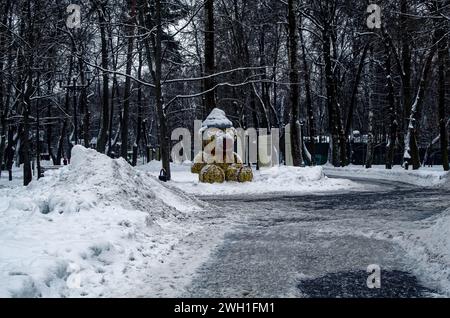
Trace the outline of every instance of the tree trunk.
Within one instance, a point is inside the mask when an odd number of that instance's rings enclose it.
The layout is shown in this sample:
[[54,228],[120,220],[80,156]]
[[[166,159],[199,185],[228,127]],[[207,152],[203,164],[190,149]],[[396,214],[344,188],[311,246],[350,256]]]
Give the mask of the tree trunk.
[[297,0],[288,0],[288,31],[289,33],[288,38],[289,68],[290,94],[289,94],[291,118],[290,117],[291,131],[290,135],[291,143],[291,148],[293,163],[294,166],[300,166],[303,162],[302,158],[301,139],[301,133],[299,127],[299,81],[298,58],[298,54],[297,50],[298,46],[297,19],[296,15],[297,9]]
[[389,133],[387,146],[386,153],[386,169],[392,169],[394,160],[395,147],[397,140],[397,131],[398,127],[397,114],[397,109],[395,103],[394,87],[392,77],[391,61],[392,49],[389,42],[386,37],[384,37],[385,51],[386,58],[385,63],[385,73],[387,81],[388,92],[389,116]]
[[[402,89],[403,111],[403,118],[408,118],[411,112],[412,96],[411,79],[412,75],[411,56],[411,39],[408,14],[409,14],[409,0],[400,0],[400,15],[399,19],[400,23],[401,58],[402,62],[401,69]],[[412,160],[410,151],[411,147],[410,141],[413,139],[407,132],[408,142],[404,141],[405,147],[405,154],[410,158],[405,158],[405,167],[408,168]],[[403,119],[400,125],[403,131],[409,131],[409,125],[407,125]],[[418,158],[418,153],[411,154],[415,157],[416,165],[420,164]]]
[[[125,80],[124,96],[122,118],[121,143],[121,157],[128,161],[128,134],[129,114],[130,100],[132,95],[131,92],[131,79],[127,76]],[[135,9],[134,0],[129,0],[129,6],[131,10],[130,18],[128,22],[127,31],[128,42],[127,53],[126,74],[131,75],[133,63],[134,32],[135,28],[134,25]]]
[[[81,113],[82,119],[82,139],[84,143],[84,146],[88,148],[90,143],[90,132],[89,134],[90,126],[90,114],[87,103],[87,94],[86,87],[82,87],[79,100],[79,108]],[[80,78],[83,85],[87,85],[84,67],[83,59],[79,59]]]
[[14,158],[14,151],[15,153],[14,144],[14,129],[10,127],[8,131],[8,145],[5,150],[5,161],[6,169],[8,170],[9,180],[10,181],[12,181],[12,170]]
[[336,113],[339,136],[340,164],[343,168],[344,167],[348,165],[347,144],[348,140],[348,136],[345,132],[345,129],[341,114],[341,107],[338,103],[336,106]]
[[428,81],[428,75],[430,72],[432,61],[437,49],[437,45],[433,45],[430,50],[425,60],[425,63],[422,72],[419,85],[416,96],[415,100],[411,108],[411,112],[409,117],[409,121],[407,131],[405,138],[405,145],[404,160],[407,167],[411,162],[415,171],[420,168],[419,148],[418,147],[416,133],[417,135],[417,123],[419,119],[420,110],[422,106],[426,88]]
[[0,59],[0,123],[1,127],[0,134],[0,178],[1,176],[5,154],[7,126],[6,115],[7,117],[7,110],[9,106],[4,101],[4,69],[4,60],[3,56],[6,56],[5,37],[7,30],[7,25],[11,0],[7,0],[1,8],[2,10],[1,16],[0,35],[0,56],[2,56]]
[[349,108],[347,118],[345,129],[346,135],[350,135],[351,133],[351,128],[353,123],[354,107],[356,103],[356,98],[361,77],[361,74],[364,67],[364,64],[370,45],[368,42],[364,47],[358,67],[354,83],[353,84],[352,94],[351,95]]
[[[107,71],[103,71],[103,86],[102,103],[101,124],[99,133],[97,141],[97,151],[105,154],[107,140],[108,136],[109,120],[109,76]],[[105,18],[106,11],[105,4],[102,4],[98,11],[98,17],[100,30],[101,40],[101,64],[103,69],[106,70],[108,69],[108,42],[106,32],[106,16]]]
[[[36,159],[37,175],[37,179],[40,179],[41,175],[41,165],[40,160],[41,152],[40,133],[40,117],[39,104],[39,100],[37,100],[36,103]],[[39,90],[39,80],[38,82],[38,92]]]
[[[446,80],[448,77],[449,72],[447,67],[448,59],[448,35],[445,34],[447,29],[442,27],[437,30],[436,38],[440,41],[438,45],[438,103],[440,140],[440,144],[442,156],[443,168],[445,171],[449,171],[450,167],[449,166],[448,143],[448,136],[446,124],[447,119],[446,112]],[[442,23],[448,24],[445,22],[439,22]]]
[[[57,150],[56,161],[57,165],[61,165],[61,161],[64,155],[64,141],[66,137],[67,131],[68,119],[64,117],[63,123],[61,129],[60,137],[58,141],[58,146]],[[65,111],[68,112],[70,100],[69,91],[67,91],[65,97]],[[72,59],[71,59],[68,78],[69,78],[67,85],[70,85],[70,77],[72,76],[73,68]]]
[[156,78],[155,85],[156,105],[159,123],[160,141],[160,149],[163,169],[165,170],[167,176],[167,180],[171,180],[170,159],[170,146],[169,137],[167,129],[167,120],[164,111],[164,103],[162,93],[161,81],[162,71],[162,31],[161,8],[161,0],[156,0],[156,14],[155,18],[157,26],[155,46],[155,74]]
[[[53,152],[52,141],[53,143],[53,132],[52,125],[48,124],[46,128],[46,137],[47,149],[49,156],[53,163],[53,165],[56,165],[56,158]],[[52,91],[53,84],[50,80],[47,85],[47,94],[50,95],[52,94],[53,90]],[[48,100],[46,116],[50,118],[52,113],[51,110],[51,104]]]
[[402,50],[401,49],[402,59],[402,71],[402,92],[403,96],[404,118],[408,117],[411,111],[412,96],[411,87],[411,74],[412,70],[411,65],[411,38],[409,29],[408,9],[409,7],[408,0],[400,0],[400,25],[401,35],[400,35]]
[[4,110],[0,108],[0,123],[2,127],[1,126],[0,137],[0,178],[2,171],[3,167],[3,163],[5,155],[6,139],[7,126],[6,121],[6,117],[4,114]]
[[22,150],[23,158],[23,185],[26,186],[32,181],[32,173],[31,164],[30,149],[29,136],[30,132],[29,115],[29,105],[25,105],[23,115],[24,122],[23,129],[21,137]]
[[[369,87],[368,98],[369,109],[368,118],[368,131],[367,133],[368,137],[366,155],[365,162],[365,166],[367,169],[372,168],[374,151],[374,142],[375,144],[374,135],[374,109],[372,91]],[[374,61],[373,50],[371,49],[370,55],[369,72],[372,84],[375,82],[375,78]]]
[[[139,20],[141,24],[145,26],[147,30],[153,29],[154,25],[152,21],[149,17],[150,17],[150,11],[147,3],[143,0],[139,0],[139,7],[140,8],[139,15]],[[149,41],[144,41],[143,45],[145,49],[145,56],[147,60],[147,64],[149,68],[149,71],[154,82],[156,83],[156,76],[155,71],[153,68],[153,61],[152,50],[150,46]],[[151,161],[151,152],[149,139],[148,137],[151,132],[151,127],[147,133],[147,119],[144,119],[142,123],[143,127],[143,135],[144,139],[147,163]],[[155,38],[153,37],[151,42],[152,42],[153,47],[156,47],[155,42]]]
[[151,160],[151,151],[148,138],[147,129],[147,121],[143,119],[142,124],[143,135],[145,147],[146,159],[146,160],[148,164]]
[[[205,15],[205,76],[209,75],[214,74],[215,70],[215,40],[214,7],[214,0],[206,0],[204,5]],[[208,78],[204,80],[204,91],[212,90],[205,94],[206,115],[210,113],[216,106],[215,95],[215,91],[211,89],[215,86],[215,82],[213,78]]]
[[[22,104],[23,128],[21,136],[21,147],[23,163],[23,185],[26,186],[32,181],[31,153],[30,140],[30,121],[31,101],[31,97],[34,91],[33,82],[33,74],[34,56],[30,48],[28,48],[21,54],[24,54],[23,58],[26,59],[27,78],[23,81],[21,102]],[[33,46],[35,34],[34,26],[32,20],[33,15],[31,1],[27,0],[26,7],[24,3],[23,9],[25,9],[26,15],[29,25],[27,32],[27,39],[30,46]]]
[[339,133],[337,112],[336,105],[336,95],[334,81],[334,77],[332,68],[330,35],[329,25],[325,24],[322,31],[323,53],[325,65],[325,76],[327,99],[327,104],[329,125],[329,129],[331,136],[330,144],[331,150],[331,163],[336,167],[340,166],[339,159]]
[[[138,106],[137,114],[136,137],[135,144],[134,142],[133,148],[133,152],[132,165],[135,166],[137,165],[137,162],[139,146],[141,143],[141,138],[143,116],[142,115],[142,85],[138,83],[137,102],[137,108]],[[140,49],[139,52],[139,56],[138,60],[139,60],[137,76],[140,81],[142,78],[142,54]]]
[[58,145],[56,159],[56,165],[61,165],[61,161],[63,157],[64,147],[64,140],[66,135],[67,123],[67,119],[65,118],[61,127],[61,130],[60,137],[58,140]]
[[300,39],[302,51],[303,63],[303,67],[305,87],[306,101],[308,121],[309,133],[310,146],[309,151],[311,155],[311,160],[310,165],[315,166],[316,165],[315,156],[315,139],[316,135],[315,126],[315,120],[311,94],[311,86],[309,70],[306,55],[305,41],[304,40],[303,33],[300,29]]

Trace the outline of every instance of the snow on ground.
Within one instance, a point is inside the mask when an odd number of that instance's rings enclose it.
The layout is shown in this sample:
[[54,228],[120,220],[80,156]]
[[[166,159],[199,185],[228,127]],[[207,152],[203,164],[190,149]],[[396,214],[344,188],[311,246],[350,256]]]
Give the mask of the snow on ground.
[[441,214],[437,215],[416,223],[414,229],[398,232],[393,234],[393,240],[403,247],[413,259],[417,262],[417,266],[413,266],[413,271],[418,275],[425,277],[432,282],[449,297],[450,295],[450,208]]
[[12,181],[9,181],[8,175],[8,171],[3,171],[1,172],[0,183],[0,189],[9,188],[15,188],[19,187],[23,185],[23,168],[21,167],[17,167],[14,165],[12,170],[13,172],[13,177]]
[[[358,184],[349,180],[343,179],[335,179],[327,178],[324,173],[322,167],[300,167],[280,166],[269,168],[263,168],[259,171],[254,170],[254,181],[246,183],[228,182],[220,184],[208,184],[200,183],[198,175],[190,172],[191,162],[186,162],[182,164],[171,164],[172,180],[169,185],[190,194],[201,195],[230,195],[245,194],[249,195],[254,194],[283,193],[292,194],[297,193],[317,193],[322,192],[361,188]],[[145,165],[138,167],[139,170],[147,172],[154,176],[158,176],[161,168],[161,163],[157,161],[153,161]]]
[[[17,166],[14,164],[12,168],[12,179],[13,180],[9,181],[8,171],[5,170],[1,171],[0,184],[0,189],[9,188],[13,189],[18,187],[22,187],[23,185],[23,165]],[[53,162],[45,160],[41,160],[41,167],[49,167],[53,166]],[[36,174],[37,170],[35,162],[33,162],[32,173],[33,174],[33,178],[36,178]]]
[[[77,146],[73,148],[71,165],[49,172],[40,181],[34,181],[27,187],[6,188],[0,189],[0,297],[72,297],[155,296],[157,287],[163,290],[168,287],[158,277],[149,278],[156,273],[164,274],[164,262],[171,257],[171,252],[176,244],[202,229],[203,225],[193,221],[195,214],[204,213],[202,203],[180,192],[175,192],[162,185],[154,178],[133,168],[121,159],[113,160],[92,150]],[[140,282],[145,285],[135,288]]]
[[[249,183],[199,184],[197,175],[190,172],[190,163],[172,165],[173,181],[163,184],[156,180],[162,163],[154,161],[135,169],[121,159],[113,160],[92,150],[77,146],[73,150],[71,165],[46,173],[46,177],[25,187],[21,186],[21,170],[15,167],[13,183],[9,183],[5,174],[0,181],[0,297],[156,297],[160,296],[173,297],[180,295],[193,276],[197,267],[205,260],[231,224],[220,212],[185,193],[205,195],[286,193],[292,194],[361,189],[360,185],[349,180],[327,178],[324,174],[360,175],[364,177],[397,180],[422,185],[443,185],[448,175],[435,168],[416,171],[405,171],[398,168],[388,172],[378,167],[369,171],[356,167],[337,169],[328,167],[300,168],[282,166],[255,171],[255,182]],[[439,289],[450,295],[450,210],[424,221],[411,222],[367,223],[359,219],[354,227],[351,220],[344,219],[331,226],[323,224],[321,231],[326,236],[328,231],[341,235],[360,235],[390,240],[402,246],[415,261],[411,266],[413,272],[432,281]]]
[[423,167],[418,170],[406,170],[400,166],[394,166],[393,169],[385,169],[384,166],[377,165],[369,169],[359,166],[351,165],[347,167],[339,167],[337,168],[329,165],[325,165],[324,168],[325,173],[330,175],[342,177],[351,176],[373,179],[379,179],[402,182],[420,186],[430,187],[433,186],[448,186],[450,182],[450,173],[443,171],[442,167],[437,166],[433,167]]
[[349,219],[341,220],[327,224],[323,224],[319,232],[323,236],[335,235],[342,236],[360,236],[380,240],[385,240],[397,244],[404,249],[409,257],[410,263],[407,264],[411,272],[421,279],[426,285],[435,289],[450,298],[450,208],[445,211],[423,220],[413,222],[405,221],[395,221],[371,220],[368,223],[366,219]]

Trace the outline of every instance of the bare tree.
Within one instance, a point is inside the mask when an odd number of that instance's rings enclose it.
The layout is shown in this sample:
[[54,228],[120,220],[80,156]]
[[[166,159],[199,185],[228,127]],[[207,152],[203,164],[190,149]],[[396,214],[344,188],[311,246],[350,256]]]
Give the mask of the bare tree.
[[[102,94],[102,103],[101,124],[99,134],[97,140],[97,151],[104,153],[106,149],[107,140],[108,136],[109,120],[109,72],[103,71],[102,79],[103,83]],[[107,70],[109,64],[108,43],[106,26],[107,22],[106,17],[106,1],[98,0],[96,3],[97,6],[98,22],[100,30],[101,42],[101,63],[103,70]]]
[[290,103],[290,114],[291,118],[290,121],[291,129],[290,136],[292,157],[294,166],[300,166],[303,162],[302,157],[301,136],[299,118],[299,97],[300,93],[298,59],[298,39],[297,18],[296,14],[297,10],[297,0],[288,0],[288,27],[289,33],[288,37],[289,45],[288,49],[289,57],[289,69],[290,91],[289,99]]
[[[214,0],[205,0],[205,48],[204,52],[205,70],[205,75],[209,75],[214,74],[215,70],[215,47],[214,6]],[[204,90],[207,91],[204,101],[206,113],[210,113],[211,110],[215,108],[216,103],[215,98],[215,90],[211,89],[215,86],[214,79],[210,77],[206,77],[204,81]]]
[[[129,113],[131,94],[131,78],[126,76],[125,83],[123,102],[122,118],[121,133],[121,156],[127,160],[128,158],[128,143],[129,121]],[[126,34],[128,45],[127,44],[126,67],[126,74],[131,75],[132,68],[133,64],[133,50],[134,46],[135,20],[136,0],[128,0],[128,6],[130,10],[130,14],[129,18],[125,20],[126,26]]]

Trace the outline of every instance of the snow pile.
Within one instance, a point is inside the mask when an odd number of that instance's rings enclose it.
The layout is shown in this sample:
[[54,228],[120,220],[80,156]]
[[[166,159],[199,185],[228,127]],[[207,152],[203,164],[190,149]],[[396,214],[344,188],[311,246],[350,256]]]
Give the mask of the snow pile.
[[[329,179],[325,175],[322,167],[304,167],[278,166],[270,168],[262,168],[257,172],[253,166],[254,177],[254,181],[246,183],[228,182],[220,184],[208,184],[200,183],[198,179],[198,175],[190,172],[190,166],[187,162],[181,165],[172,164],[172,181],[168,184],[187,193],[199,195],[237,195],[241,194],[254,195],[273,193],[285,193],[289,194],[296,193],[316,193],[354,188],[361,188],[357,184],[351,181],[343,179]],[[152,162],[137,168],[156,176],[159,172],[160,162]]]
[[71,165],[52,172],[38,181],[34,181],[27,187],[0,190],[0,297],[74,297],[122,296],[145,275],[149,275],[150,267],[164,262],[164,256],[180,238],[180,234],[193,229],[186,229],[180,220],[189,218],[190,212],[202,210],[196,200],[167,188],[150,176],[134,169],[122,159],[115,160],[77,145],[73,148]]
[[[94,208],[99,204],[107,206],[119,206],[125,209],[134,209],[142,211],[153,210],[152,217],[159,217],[161,212],[168,204],[175,208],[186,210],[196,210],[194,201],[185,197],[181,199],[171,191],[162,186],[156,179],[143,174],[131,166],[122,158],[114,160],[93,150],[79,146],[75,146],[72,151],[71,165],[55,171],[47,172],[48,177],[42,179],[38,182],[32,182],[25,192],[33,194],[27,196],[26,200],[20,200],[20,205],[28,205],[28,209],[32,209],[32,205],[37,205],[41,213],[45,214],[53,212],[64,213],[71,213],[86,209]],[[20,197],[23,193],[18,193],[15,197]]]
[[357,177],[373,179],[378,179],[402,182],[420,186],[430,187],[435,186],[448,186],[450,182],[449,172],[442,171],[442,167],[436,168],[427,168],[423,167],[418,170],[406,170],[399,166],[397,166],[392,169],[385,169],[384,166],[378,166],[368,169],[357,166],[339,167],[339,168],[328,166],[324,166],[325,172],[330,175],[346,177]]
[[409,231],[399,233],[392,238],[402,246],[417,263],[413,270],[418,275],[426,277],[428,283],[432,284],[447,295],[450,295],[450,208],[444,212],[416,224],[417,228]]
[[261,180],[265,180],[271,184],[281,185],[283,183],[292,183],[305,182],[318,181],[326,178],[322,167],[298,167],[280,166],[276,166],[268,169],[263,169],[261,173]]

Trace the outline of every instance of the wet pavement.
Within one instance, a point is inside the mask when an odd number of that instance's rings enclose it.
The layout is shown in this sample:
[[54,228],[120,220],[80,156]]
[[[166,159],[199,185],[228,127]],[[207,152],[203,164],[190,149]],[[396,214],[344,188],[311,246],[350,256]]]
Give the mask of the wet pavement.
[[[234,223],[234,227],[226,235],[222,243],[212,254],[209,260],[198,269],[196,276],[186,290],[185,296],[196,297],[384,297],[423,297],[439,295],[422,277],[413,276],[411,266],[414,262],[401,247],[389,240],[373,238],[366,234],[373,230],[377,231],[425,219],[446,209],[450,200],[450,194],[446,190],[421,188],[397,183],[357,179],[365,190],[313,195],[278,195],[255,197],[206,197],[202,198],[214,205]],[[381,289],[370,289],[367,285],[367,266],[377,264],[381,269]]]

